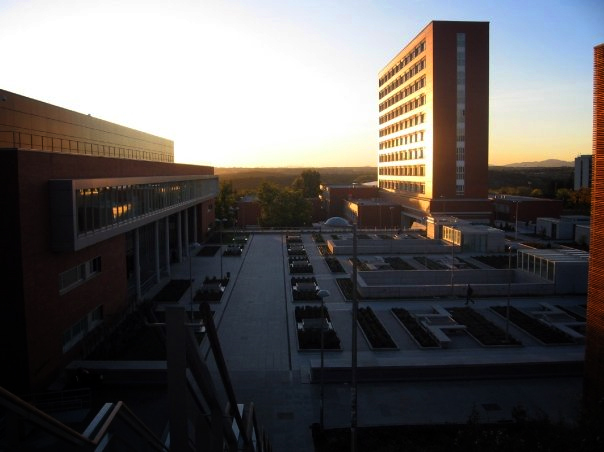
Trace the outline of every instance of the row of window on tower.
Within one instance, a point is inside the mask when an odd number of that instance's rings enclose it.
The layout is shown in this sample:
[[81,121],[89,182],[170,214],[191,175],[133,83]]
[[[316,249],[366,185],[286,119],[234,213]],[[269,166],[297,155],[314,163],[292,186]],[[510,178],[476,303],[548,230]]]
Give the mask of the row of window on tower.
[[[395,80],[386,88],[379,93],[379,99],[383,98],[387,95],[392,92],[425,69],[426,65],[425,59],[422,59],[407,71]],[[415,85],[413,83],[408,86]],[[386,102],[381,103],[385,104]],[[398,91],[400,92],[404,90]]]
[[425,123],[425,114],[421,113],[397,122],[389,126],[384,128],[379,131],[379,135],[380,137],[384,136],[412,127]]
[[384,141],[379,144],[379,149],[381,150],[404,145],[416,143],[424,141],[424,135],[425,131],[421,131],[415,132],[387,140]]
[[379,182],[379,187],[383,189],[391,190],[401,192],[417,193],[421,194],[425,194],[425,184],[417,182],[399,181],[381,180]]
[[426,77],[421,77],[421,78],[410,84],[403,89],[397,92],[379,105],[379,111],[382,111],[398,102],[416,92],[425,86],[426,82]]
[[426,46],[425,41],[422,41],[397,62],[385,75],[380,78],[379,83],[380,87],[389,80],[400,71],[414,59],[418,57],[421,53],[425,51]]
[[426,97],[424,93],[416,98],[407,102],[400,106],[381,116],[380,117],[379,123],[382,124],[411,111],[422,106],[426,104]]
[[420,159],[424,158],[424,148],[420,147],[421,148],[417,148],[401,151],[397,151],[379,155],[379,163],[402,161],[407,160]]
[[404,176],[425,176],[425,165],[407,165],[403,166],[396,166],[378,167],[378,175]]

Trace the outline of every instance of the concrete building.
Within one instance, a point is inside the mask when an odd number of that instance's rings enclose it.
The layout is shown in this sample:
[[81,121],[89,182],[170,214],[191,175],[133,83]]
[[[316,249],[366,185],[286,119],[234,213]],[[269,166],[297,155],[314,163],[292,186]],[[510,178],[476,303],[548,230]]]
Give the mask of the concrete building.
[[592,162],[592,155],[582,155],[575,158],[574,165],[574,190],[576,191],[582,188],[591,188]]
[[325,218],[335,217],[339,216],[343,218],[345,205],[344,201],[356,199],[374,199],[378,197],[379,190],[375,185],[355,184],[344,184],[340,185],[334,184],[323,184],[320,186],[321,192],[320,197],[325,215]]
[[152,287],[171,275],[171,265],[186,258],[191,243],[202,241],[214,219],[213,205],[218,189],[218,181],[212,167],[175,164],[172,141],[111,123],[6,91],[0,90],[0,164],[3,219],[1,223],[0,246],[8,271],[3,272],[1,283],[7,295],[0,307],[0,359],[3,364],[0,373],[0,385],[19,393],[45,387],[65,365],[75,358],[86,356],[120,321],[125,313],[135,307]]
[[344,200],[344,216],[350,222],[356,223],[358,227],[365,228],[375,228],[380,229],[391,228],[398,229],[401,223],[401,206],[379,198],[372,198],[370,199],[362,199]]
[[585,400],[594,407],[600,406],[604,398],[604,43],[594,47],[594,111],[593,138],[593,173],[592,186],[590,256],[587,311],[587,334],[585,364]]
[[496,226],[501,226],[506,224],[515,226],[515,222],[533,223],[540,217],[560,218],[563,208],[563,202],[559,200],[539,198],[524,196],[507,195],[494,195],[490,197],[493,211],[493,220]]
[[408,227],[415,221],[424,222],[423,218],[430,215],[453,215],[457,217],[488,220],[490,216],[490,207],[487,201],[489,90],[489,22],[432,21],[379,72],[379,123],[378,184],[385,198],[402,206],[403,227]]
[[478,225],[464,222],[458,222],[450,225],[443,225],[443,234],[442,239],[446,242],[456,245],[460,248],[462,252],[470,251],[480,253],[500,253],[505,251],[505,234],[502,230],[479,224]]
[[589,226],[591,217],[582,215],[564,215],[559,218],[537,218],[536,225],[537,233],[551,239],[558,240],[574,240],[578,225]]

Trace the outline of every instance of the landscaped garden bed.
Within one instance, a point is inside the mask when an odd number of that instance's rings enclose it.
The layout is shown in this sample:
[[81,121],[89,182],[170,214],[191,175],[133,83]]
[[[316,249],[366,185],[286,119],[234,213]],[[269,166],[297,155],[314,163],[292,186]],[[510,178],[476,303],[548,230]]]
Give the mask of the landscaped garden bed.
[[322,256],[326,256],[331,255],[331,253],[328,246],[323,244],[318,244],[317,247],[319,252]]
[[299,244],[303,243],[301,236],[297,235],[286,235],[286,243],[289,244]]
[[324,239],[322,235],[323,234],[317,233],[313,233],[312,236],[313,240],[317,243],[325,243]]
[[305,249],[303,245],[299,244],[295,244],[297,245],[288,245],[287,247],[288,255],[291,256],[302,256],[307,257],[307,254]]
[[522,345],[521,342],[514,338],[510,335],[506,338],[505,332],[488,320],[482,315],[470,307],[456,307],[448,309],[451,314],[452,318],[458,323],[466,326],[466,331],[477,341],[484,346],[499,346]]
[[[353,284],[351,278],[336,278],[336,282],[338,285],[343,295],[348,301],[352,300],[352,296]],[[362,298],[357,290],[357,299],[359,300]]]
[[229,278],[223,278],[221,279],[214,276],[213,278],[206,277],[201,288],[197,291],[194,297],[194,300],[199,302],[203,301],[214,302],[219,302],[228,283]]
[[321,326],[323,326],[323,349],[328,350],[341,350],[340,340],[332,326],[330,316],[327,308],[323,306],[324,312],[321,311],[321,306],[299,306],[295,308],[295,317],[299,349],[302,350],[321,350]]
[[213,256],[219,251],[220,247],[221,246],[215,245],[205,245],[207,246],[203,246],[197,253],[197,256],[203,256],[208,257]]
[[178,302],[183,295],[190,286],[190,280],[186,279],[172,279],[153,297],[152,301],[157,303],[174,302]]
[[431,259],[424,256],[415,256],[413,259],[417,261],[417,262],[431,270],[449,270],[449,268]]
[[354,265],[356,261],[357,269],[357,271],[370,271],[370,269],[365,262],[364,262],[357,258],[352,258],[352,256],[349,260],[353,266]]
[[[509,320],[518,327],[537,339],[542,343],[547,345],[570,344],[574,344],[575,342],[572,337],[558,329],[548,325],[520,310],[512,306],[509,309]],[[491,309],[500,315],[505,318],[507,306],[492,306]]]
[[399,321],[404,328],[421,348],[440,348],[440,345],[437,339],[426,329],[422,326],[418,319],[405,309],[403,308],[392,308],[391,310],[393,314]]
[[384,257],[384,261],[390,265],[394,270],[415,270],[415,268],[399,257]]
[[330,269],[331,273],[344,273],[345,271],[344,267],[342,265],[339,260],[335,257],[325,257],[325,261]]
[[319,288],[316,280],[313,275],[313,277],[291,277],[292,295],[293,301],[320,301],[321,298],[317,295]]
[[371,307],[358,308],[357,320],[361,329],[371,348],[377,350],[382,350],[386,349],[391,350],[398,350],[397,346],[388,332],[377,317]]
[[515,253],[510,256],[506,254],[507,255],[498,255],[472,256],[472,258],[485,264],[497,269],[501,269],[516,268],[516,255]]
[[301,256],[293,256],[289,258],[289,268],[291,274],[304,274],[313,273],[313,268],[309,261],[307,257]]
[[232,244],[227,246],[223,253],[223,256],[230,257],[238,257],[242,255],[243,250],[243,246],[241,245],[236,244]]

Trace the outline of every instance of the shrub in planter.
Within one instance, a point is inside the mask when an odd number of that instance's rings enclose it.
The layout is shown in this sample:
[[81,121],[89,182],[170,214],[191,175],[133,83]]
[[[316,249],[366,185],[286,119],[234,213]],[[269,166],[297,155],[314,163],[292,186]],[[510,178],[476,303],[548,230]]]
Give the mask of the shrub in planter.
[[440,344],[432,334],[423,327],[417,319],[413,315],[403,308],[392,308],[392,312],[395,316],[404,326],[421,347],[430,348],[439,348]]
[[[570,344],[575,343],[574,339],[560,330],[544,323],[520,310],[512,306],[510,308],[510,321],[540,341],[545,344]],[[503,306],[492,306],[491,309],[503,317],[506,317],[506,313],[507,307]]]
[[397,347],[391,337],[370,307],[359,308],[358,313],[357,320],[372,348],[386,348],[391,349]]
[[483,345],[488,346],[513,345],[521,345],[521,342],[509,335],[507,340],[505,332],[498,327],[472,308],[468,307],[458,307],[448,309],[454,319],[457,323],[465,325],[468,333]]

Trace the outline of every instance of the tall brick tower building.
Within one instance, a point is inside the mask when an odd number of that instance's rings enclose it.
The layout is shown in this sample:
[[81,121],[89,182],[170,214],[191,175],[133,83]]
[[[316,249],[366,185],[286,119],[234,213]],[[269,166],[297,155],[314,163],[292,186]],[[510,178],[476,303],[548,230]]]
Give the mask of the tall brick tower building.
[[585,399],[588,406],[604,401],[604,43],[594,47],[594,112],[593,135],[593,160],[590,253],[587,314],[587,331],[585,365]]

